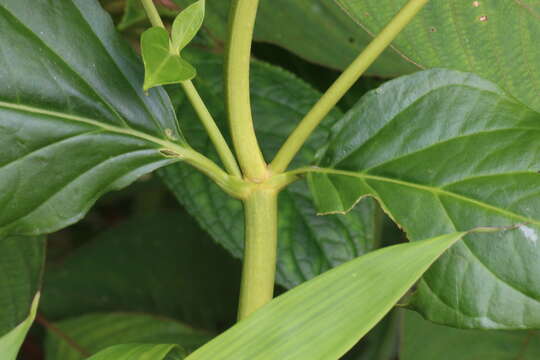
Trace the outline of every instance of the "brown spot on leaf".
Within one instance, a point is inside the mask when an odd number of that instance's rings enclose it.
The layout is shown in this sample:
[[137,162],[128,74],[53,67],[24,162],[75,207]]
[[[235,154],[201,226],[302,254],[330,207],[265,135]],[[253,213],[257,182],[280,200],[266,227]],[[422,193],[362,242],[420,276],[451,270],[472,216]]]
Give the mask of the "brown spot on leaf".
[[475,7],[479,7],[480,6],[480,2],[478,1],[473,1],[472,6]]
[[487,22],[488,21],[488,17],[485,15],[479,17],[479,21],[483,22]]

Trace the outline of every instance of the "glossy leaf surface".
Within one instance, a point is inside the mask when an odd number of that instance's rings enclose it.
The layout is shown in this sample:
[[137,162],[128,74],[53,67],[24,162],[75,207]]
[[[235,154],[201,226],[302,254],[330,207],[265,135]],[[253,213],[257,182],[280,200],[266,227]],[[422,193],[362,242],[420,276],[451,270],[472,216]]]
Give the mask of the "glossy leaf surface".
[[[540,0],[490,1],[433,0],[429,2],[417,17],[407,27],[394,42],[395,49],[421,68],[441,67],[472,72],[497,83],[508,92],[535,110],[540,111],[540,51],[537,44],[540,36]],[[408,0],[336,0],[362,26],[372,33],[377,33]]]
[[[371,40],[371,36],[359,27],[334,1],[322,0],[271,0],[273,1],[260,1],[254,36],[255,41],[275,44],[285,48],[308,61],[337,69],[344,69],[360,52]],[[204,24],[212,37],[221,43],[225,43],[227,34],[230,0],[208,0],[206,6],[207,12]],[[415,71],[417,68],[406,61],[392,51],[387,51],[368,71],[367,73],[387,77]],[[178,5],[185,6],[194,2],[193,0],[174,0]]]
[[175,19],[172,26],[171,37],[171,46],[175,53],[179,53],[196,35],[203,23],[205,10],[205,0],[198,0],[198,1],[189,6],[181,12]]
[[394,80],[369,93],[334,127],[332,137],[325,152],[320,157],[319,165],[328,169],[311,169],[310,184],[321,212],[345,212],[364,196],[374,196],[395,221],[404,229],[411,240],[483,226],[518,226],[513,230],[489,235],[481,234],[469,235],[438,262],[421,281],[411,305],[431,320],[459,327],[473,327],[514,329],[540,326],[540,278],[536,275],[540,270],[540,251],[537,243],[540,230],[540,204],[538,194],[540,159],[540,114],[521,104],[491,83],[470,74],[445,70],[431,70]]
[[51,264],[46,271],[41,310],[51,321],[93,312],[128,311],[150,313],[177,319],[196,327],[216,331],[235,322],[236,317],[237,299],[239,291],[241,265],[196,225],[188,214],[161,211],[154,214],[136,217],[104,232],[88,243],[74,251],[59,264]]
[[186,358],[192,360],[206,359],[271,360],[277,359],[290,360],[325,360],[338,359],[377,323],[405,293],[431,264],[449,247],[464,234],[450,234],[438,238],[388,247],[367,254],[329,271],[299,286],[280,296]]
[[95,0],[46,1],[42,0],[5,0],[0,3],[0,31],[2,35],[0,53],[0,144],[4,150],[0,155],[0,231],[34,235],[54,231],[73,223],[81,218],[98,197],[107,191],[124,187],[141,175],[174,161],[160,153],[160,149],[171,147],[181,150],[184,143],[169,98],[161,89],[152,91],[147,97],[142,91],[142,67],[131,49],[119,37],[109,17]]
[[435,353],[438,360],[477,360],[481,359],[498,360],[535,360],[540,358],[540,333],[536,331],[489,331],[457,329],[438,325],[424,320],[417,314],[406,310],[403,317],[403,338],[400,353],[400,360],[433,360]]
[[122,345],[117,345],[107,349],[92,357],[87,360],[181,360],[185,358],[185,352],[180,347],[173,345],[163,345],[141,344],[126,344]]
[[74,318],[55,323],[53,332],[49,329],[45,343],[46,355],[46,360],[81,360],[112,346],[124,344],[177,344],[188,352],[193,351],[213,337],[208,333],[199,330],[195,330],[181,323],[164,318],[160,318],[148,315],[132,313],[95,313]]
[[[307,187],[301,182],[286,189],[279,196],[279,251],[278,282],[284,286],[292,287],[339,264],[356,257],[376,247],[376,230],[379,220],[376,215],[375,204],[371,201],[364,202],[348,216],[318,217]],[[271,158],[302,116],[320,95],[307,85],[283,70],[255,61],[252,68],[252,99],[256,129],[266,158]],[[213,237],[236,257],[242,256],[244,234],[243,211],[241,202],[229,197],[205,177],[184,166],[169,166],[161,172],[164,180],[189,211]],[[222,65],[218,57],[192,53],[192,62],[202,71],[195,84],[222,128],[226,130],[226,117],[223,102]],[[212,146],[189,104],[184,99],[178,111],[186,119],[184,131],[188,134],[191,144],[200,151],[215,158]],[[315,133],[303,149],[297,161],[305,164],[313,161],[315,152],[324,144],[329,132],[329,126],[341,115],[336,109]]]

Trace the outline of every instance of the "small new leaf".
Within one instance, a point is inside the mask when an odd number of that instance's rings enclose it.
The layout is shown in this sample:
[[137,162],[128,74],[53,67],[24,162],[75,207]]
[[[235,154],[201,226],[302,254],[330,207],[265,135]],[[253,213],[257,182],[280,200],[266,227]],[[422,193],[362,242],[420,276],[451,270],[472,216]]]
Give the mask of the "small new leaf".
[[168,33],[165,29],[158,27],[154,27],[147,30],[142,34],[141,41],[141,48],[145,71],[145,77],[143,87],[145,91],[153,87],[161,85],[177,83],[189,80],[195,77],[196,71],[193,66],[181,58],[177,51],[176,53],[171,46]]
[[172,42],[171,46],[175,54],[178,54],[195,36],[201,27],[205,16],[205,0],[199,0],[188,7],[179,14],[174,21],[172,27],[172,32],[171,34]]

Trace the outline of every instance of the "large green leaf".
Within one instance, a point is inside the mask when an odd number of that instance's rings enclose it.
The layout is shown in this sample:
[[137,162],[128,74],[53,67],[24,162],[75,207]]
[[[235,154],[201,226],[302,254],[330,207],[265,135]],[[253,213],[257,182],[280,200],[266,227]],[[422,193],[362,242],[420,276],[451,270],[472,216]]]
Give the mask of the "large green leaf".
[[121,345],[117,345],[104,350],[87,360],[181,360],[185,358],[185,352],[179,347],[174,345],[136,344],[125,344]]
[[540,250],[537,243],[540,230],[540,203],[538,195],[540,160],[540,115],[508,96],[496,86],[471,74],[445,70],[430,70],[389,82],[367,95],[334,127],[332,137],[325,152],[320,157],[319,165],[328,169],[311,169],[310,182],[320,210],[324,212],[345,212],[364,196],[375,196],[394,220],[402,226],[411,240],[482,226],[519,226],[516,230],[490,235],[471,235],[457,245],[432,268],[420,283],[412,305],[431,320],[460,327],[472,327],[516,329],[540,326],[540,264]]
[[[540,53],[537,40],[540,36],[540,0],[488,1],[432,0],[398,37],[394,43],[395,49],[421,68],[441,67],[473,72],[499,84],[507,91],[529,106],[540,112]],[[377,33],[408,0],[336,0],[341,6],[349,12],[356,21],[370,32]]]
[[195,330],[181,323],[167,319],[142,314],[118,313],[95,313],[66,320],[53,324],[54,328],[49,329],[45,344],[46,360],[80,360],[115,345],[132,343],[143,344],[177,344],[190,353],[212,338],[210,334],[199,330]]
[[[360,52],[371,40],[371,36],[355,24],[333,1],[325,0],[266,0],[260,2],[254,37],[255,41],[271,43],[284,47],[299,56],[309,61],[338,69],[344,69]],[[208,0],[206,5],[207,9],[205,24],[212,37],[222,42],[226,41],[230,0]],[[416,67],[391,51],[387,51],[368,71],[368,73],[387,77],[415,71]],[[193,3],[193,0],[173,0],[183,6]]]
[[422,241],[391,246],[367,254],[329,271],[293,289],[276,299],[187,357],[190,360],[208,359],[267,360],[281,359],[286,360],[327,360],[338,359],[377,323],[405,293],[431,264],[449,247],[462,237],[463,233],[456,233]]
[[400,352],[400,360],[407,360],[454,360],[535,360],[540,358],[540,334],[536,331],[497,331],[465,330],[436,325],[422,319],[419,315],[409,311],[404,311],[403,318],[403,333],[402,346]]
[[34,319],[39,297],[38,293],[41,286],[41,281],[45,256],[45,238],[14,236],[0,236],[0,354],[2,354],[2,360],[15,360],[17,354],[26,334]]
[[98,311],[131,311],[152,313],[174,318],[195,326],[212,330],[218,330],[235,322],[241,268],[240,263],[212,241],[206,233],[197,226],[187,214],[164,212],[158,212],[151,215],[135,217],[104,233],[72,253],[59,264],[49,266],[45,279],[41,310],[51,319],[60,319]]
[[[374,203],[370,201],[364,202],[349,216],[318,217],[305,184],[300,183],[287,188],[279,197],[279,253],[278,280],[281,285],[292,287],[330,268],[371,250],[375,245],[375,231],[378,221]],[[270,159],[302,116],[318,98],[319,94],[304,83],[283,70],[254,61],[252,71],[252,98],[255,124],[265,156]],[[162,171],[163,178],[179,199],[215,239],[237,257],[242,256],[244,234],[243,211],[241,202],[229,197],[208,179],[185,166],[169,166]],[[193,52],[190,59],[201,71],[195,83],[222,128],[226,128],[226,116],[223,104],[222,65],[218,57]],[[178,111],[186,121],[184,129],[188,135],[193,146],[209,156],[215,157],[212,146],[189,104],[184,101]],[[341,114],[336,110],[331,113],[327,120],[304,147],[297,161],[304,164],[313,161],[314,154],[327,138],[330,126]]]
[[164,148],[182,149],[184,144],[169,98],[163,90],[152,90],[147,97],[142,91],[142,66],[128,45],[118,36],[109,17],[94,0],[47,1],[43,0],[2,0],[0,4],[0,79],[0,145],[3,150],[0,154],[0,231],[32,235],[54,231],[79,220],[97,198],[106,191],[126,186],[142,174],[174,161],[159,151]]

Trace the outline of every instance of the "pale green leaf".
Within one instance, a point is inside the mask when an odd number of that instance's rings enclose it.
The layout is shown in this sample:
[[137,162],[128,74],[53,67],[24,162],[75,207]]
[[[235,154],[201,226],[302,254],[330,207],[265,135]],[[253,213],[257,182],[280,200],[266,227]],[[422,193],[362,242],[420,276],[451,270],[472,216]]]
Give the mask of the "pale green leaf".
[[163,345],[141,344],[125,344],[121,345],[117,345],[109,348],[87,359],[90,360],[181,360],[185,358],[185,352],[179,347],[175,345]]
[[464,233],[454,233],[431,239],[388,247],[369,253],[329,271],[297,287],[274,300],[187,357],[190,360],[224,359],[247,360],[327,360],[338,359],[375,325],[395,304],[427,269],[443,252],[462,237]]
[[422,319],[417,313],[403,310],[403,320],[402,329],[403,335],[400,352],[400,360],[448,360],[536,360],[540,358],[540,333],[536,331],[490,331],[457,329],[434,324]]
[[[347,216],[318,217],[306,184],[300,182],[287,188],[279,196],[279,249],[277,277],[279,283],[287,287],[292,287],[329,269],[369,251],[377,246],[378,239],[376,235],[380,220],[380,215],[373,201],[366,201]],[[251,96],[255,125],[265,157],[271,158],[304,114],[321,95],[306,84],[287,72],[260,62],[253,62],[251,71],[252,85]],[[237,257],[242,257],[244,233],[243,209],[241,202],[228,196],[204,176],[185,166],[169,166],[160,173],[167,184],[189,211],[212,236],[215,240]],[[222,63],[220,57],[199,53],[191,53],[190,60],[201,70],[194,82],[221,128],[226,132],[227,126],[226,114],[223,102]],[[207,155],[216,158],[212,145],[188,102],[184,100],[178,110],[186,120],[184,130],[188,135],[192,146]],[[295,164],[312,162],[316,152],[326,141],[330,127],[342,114],[336,109],[313,135],[300,153]]]
[[6,334],[0,335],[0,353],[2,356],[2,360],[16,360],[18,352],[26,336],[26,335],[32,324],[36,315],[39,302],[39,292],[34,298],[28,317],[21,323],[13,329]]
[[40,1],[30,0],[2,0],[0,4],[0,80],[0,164],[0,232],[33,235],[55,231],[79,220],[99,197],[106,192],[124,187],[142,175],[176,160],[163,154],[160,150],[167,148],[183,149],[185,144],[169,99],[162,89],[153,90],[146,96],[142,90],[143,68],[129,45],[120,38],[109,16],[95,0]]
[[432,268],[421,281],[411,305],[431,320],[456,326],[509,329],[540,327],[540,278],[534,274],[540,273],[540,248],[537,243],[540,232],[540,203],[538,193],[540,182],[540,114],[521,104],[494,85],[471,74],[447,70],[429,70],[392,81],[369,93],[334,127],[331,139],[319,162],[320,168],[311,168],[310,184],[321,212],[346,212],[363,196],[375,197],[394,220],[404,229],[411,240],[483,226],[517,226],[516,230],[487,235],[473,234],[457,245]]
[[172,50],[168,33],[165,29],[158,27],[154,27],[145,31],[141,37],[141,50],[145,68],[144,90],[161,85],[177,83],[191,79],[196,76],[196,69]]
[[[535,110],[540,111],[540,51],[538,45],[540,34],[540,0],[432,0],[395,40],[394,46],[397,51],[421,68],[441,67],[472,72],[499,84],[508,92]],[[336,0],[359,24],[370,32],[376,34],[408,0]]]
[[96,354],[103,350],[112,346],[131,343],[144,344],[159,344],[163,343],[176,344],[189,352],[194,350],[202,345],[212,338],[212,334],[199,330],[193,329],[181,323],[165,318],[137,313],[94,313],[54,323],[54,329],[48,332],[45,344],[46,360],[82,360],[87,356]]
[[198,1],[189,6],[178,14],[173,23],[171,32],[172,48],[175,53],[179,53],[195,36],[201,27],[204,19],[205,5],[205,0],[198,0]]

